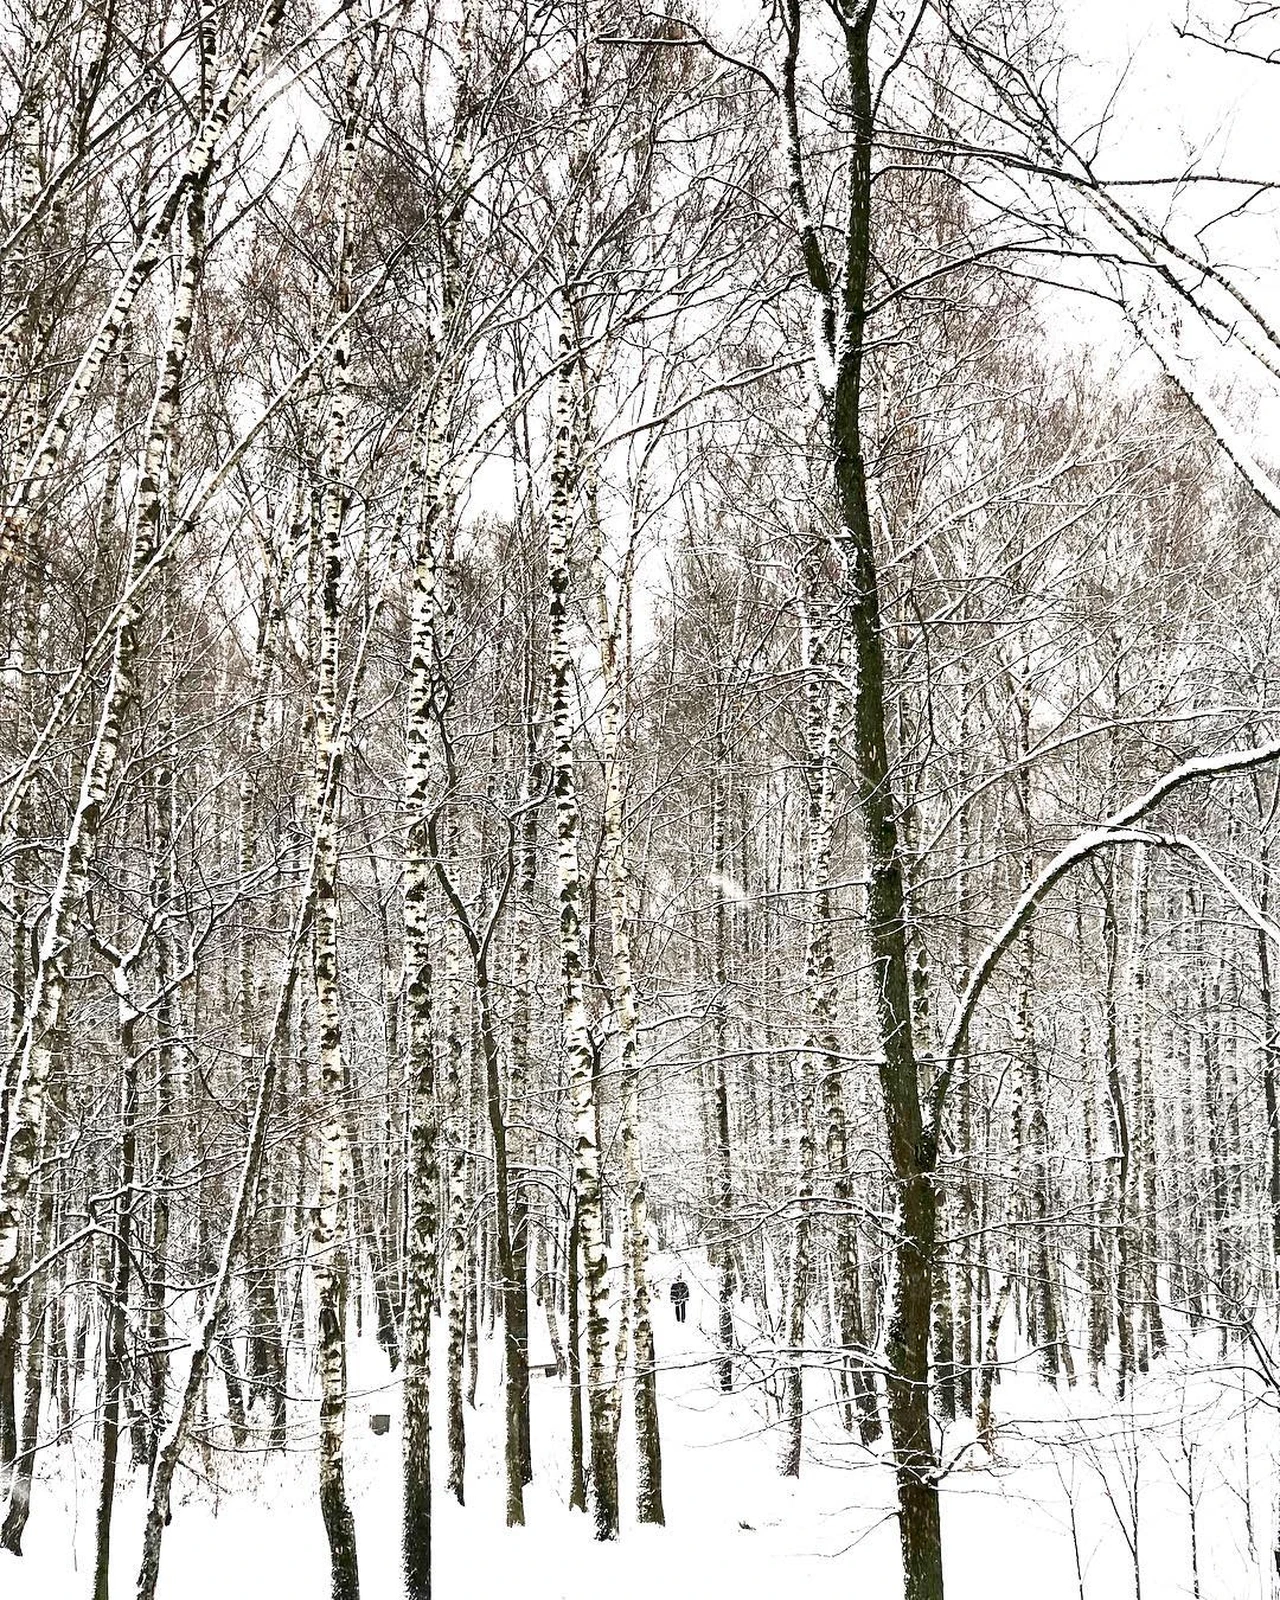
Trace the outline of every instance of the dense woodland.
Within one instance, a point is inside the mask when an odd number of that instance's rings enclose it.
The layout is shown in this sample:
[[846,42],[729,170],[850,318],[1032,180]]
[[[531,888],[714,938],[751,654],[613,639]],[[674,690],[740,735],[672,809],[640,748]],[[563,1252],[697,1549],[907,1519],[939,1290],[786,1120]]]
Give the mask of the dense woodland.
[[[122,1485],[146,1485],[137,1600],[160,1593],[175,1473],[288,1450],[305,1458],[338,1600],[360,1592],[346,1469],[351,1351],[376,1339],[395,1378],[405,1596],[430,1595],[432,1499],[465,1498],[478,1368],[499,1376],[508,1525],[535,1477],[554,1477],[604,1541],[663,1519],[663,1341],[650,1252],[701,1262],[715,1308],[705,1384],[754,1396],[784,1474],[801,1476],[818,1409],[892,1468],[907,1600],[942,1600],[947,1562],[938,1509],[953,1469],[1001,1459],[1001,1375],[1013,1366],[1120,1403],[1178,1340],[1280,1395],[1280,997],[1278,983],[1277,481],[1242,416],[1280,371],[1280,341],[1252,278],[1218,257],[1212,219],[1269,204],[1266,171],[1111,176],[1048,0],[807,0],[658,11],[610,0],[308,1],[7,0],[0,24],[0,973],[7,1016],[0,1097],[0,1588],[72,1443],[97,1474],[96,1561],[75,1592],[105,1600]],[[1255,64],[1280,44],[1271,6],[1247,5],[1188,29],[1185,48]],[[550,1351],[570,1425],[554,1452],[529,1424],[531,1350]],[[1105,335],[1074,338],[1082,307]]]

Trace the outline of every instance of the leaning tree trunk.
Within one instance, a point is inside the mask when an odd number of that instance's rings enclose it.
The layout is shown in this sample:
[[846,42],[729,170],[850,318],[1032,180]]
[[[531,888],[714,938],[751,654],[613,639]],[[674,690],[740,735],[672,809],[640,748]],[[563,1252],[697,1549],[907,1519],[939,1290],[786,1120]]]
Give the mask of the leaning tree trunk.
[[203,259],[206,173],[187,193],[185,249],[160,370],[145,427],[145,444],[135,495],[132,539],[124,592],[117,606],[108,679],[45,921],[43,936],[31,979],[22,1028],[3,1078],[14,1083],[0,1164],[0,1347],[17,1306],[13,1291],[18,1269],[20,1233],[38,1146],[65,989],[65,967],[94,864],[103,811],[118,768],[127,718],[136,698],[137,633],[147,593],[160,568],[163,485],[169,448],[177,424]]
[[[162,201],[140,236],[63,392],[51,408],[25,466],[9,491],[0,523],[0,569],[24,546],[25,536],[63,453],[77,412],[97,390],[102,373],[126,335],[141,290],[170,254],[169,240],[185,209],[189,220],[194,206],[202,207],[218,162],[219,146],[236,113],[241,109],[287,11],[287,0],[267,0],[246,45],[217,93],[213,92],[214,28],[212,0],[202,0],[197,34],[201,56],[202,97],[198,130]],[[185,356],[185,339],[181,350],[171,343],[166,360],[167,371],[178,376]]]
[[176,1409],[161,1433],[151,1475],[135,1600],[155,1600],[164,1530],[169,1521],[171,1488],[189,1427],[211,1367],[211,1353],[230,1299],[233,1271],[244,1252],[263,1166],[278,1071],[288,1033],[288,1020],[305,940],[311,928],[315,895],[315,853],[291,939],[288,963],[266,1042],[238,1187],[225,1235],[222,1253],[207,1300],[193,1330],[189,1358],[178,1383]]

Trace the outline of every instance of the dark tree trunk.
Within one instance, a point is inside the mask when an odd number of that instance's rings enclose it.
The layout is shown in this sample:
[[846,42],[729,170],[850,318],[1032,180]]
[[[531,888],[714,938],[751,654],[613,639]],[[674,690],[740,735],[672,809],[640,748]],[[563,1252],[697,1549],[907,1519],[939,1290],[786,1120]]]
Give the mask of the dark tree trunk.
[[16,1555],[22,1555],[21,1542],[29,1514],[34,1467],[37,1453],[40,1416],[44,1389],[44,1350],[48,1307],[28,1296],[29,1334],[25,1364],[25,1380],[21,1452],[15,1463],[6,1512],[0,1532],[0,1547]]
[[20,1300],[16,1290],[0,1296],[0,1483],[6,1483],[17,1453],[16,1376]]
[[801,22],[801,0],[783,0],[784,47],[780,90],[788,185],[801,254],[818,306],[819,365],[832,374],[824,399],[842,569],[841,605],[853,653],[852,753],[867,872],[866,919],[881,1057],[879,1073],[898,1219],[895,1290],[886,1332],[889,1419],[896,1475],[905,1600],[942,1600],[943,1573],[936,1458],[930,1426],[929,1363],[936,1239],[936,1121],[926,1128],[913,1032],[903,862],[887,737],[886,668],[871,509],[867,491],[861,411],[869,277],[872,259],[872,158],[875,141],[875,103],[868,46],[876,0],[840,8],[849,112],[844,262],[838,282],[831,275],[807,199],[796,99]]
[[[1263,1029],[1263,1081],[1267,1131],[1267,1196],[1270,1215],[1271,1287],[1273,1296],[1277,1296],[1280,1280],[1280,1106],[1277,1095],[1277,1068],[1280,1061],[1280,1025],[1277,1020],[1271,971],[1269,939],[1260,931],[1257,940],[1260,987],[1259,995]],[[1270,874],[1268,857],[1264,848],[1260,869],[1261,878],[1259,904],[1265,917],[1270,912]]]
[[572,1201],[572,1217],[569,1230],[566,1271],[567,1275],[567,1343],[570,1405],[570,1508],[586,1512],[587,1506],[584,1455],[584,1426],[581,1363],[581,1321],[579,1296],[580,1228],[577,1203],[575,1196]]
[[120,1439],[120,1413],[127,1358],[127,1308],[132,1259],[131,1229],[136,1159],[137,1096],[138,1090],[135,1038],[138,1017],[126,995],[121,995],[120,1047],[123,1063],[121,1118],[120,1186],[111,1247],[111,1275],[104,1324],[104,1362],[102,1428],[103,1448],[96,1527],[94,1600],[109,1600],[109,1572],[111,1533]]
[[929,1414],[929,1358],[936,1242],[935,1148],[923,1121],[912,1022],[903,873],[887,744],[886,669],[871,515],[866,486],[860,414],[866,292],[871,256],[871,163],[874,122],[868,39],[874,6],[865,3],[845,30],[853,141],[840,345],[843,352],[829,406],[830,437],[844,561],[845,608],[852,635],[857,685],[853,709],[856,778],[868,869],[867,918],[882,1055],[880,1077],[899,1218],[896,1288],[887,1326],[888,1409],[897,1485],[905,1600],[942,1600],[943,1572],[936,1461]]
[[[60,1328],[51,1308],[60,1298],[49,1293],[50,1269],[43,1270],[27,1287],[25,1302],[27,1333],[25,1362],[21,1450],[14,1465],[6,1511],[0,1534],[0,1547],[20,1556],[23,1533],[29,1516],[33,1479],[39,1442],[39,1428],[45,1388],[45,1359],[49,1326]],[[38,1221],[39,1237],[49,1239],[54,1237],[55,1203],[55,1177],[46,1173],[42,1179]]]
[[512,1341],[518,1355],[516,1406],[516,1425],[518,1436],[518,1463],[522,1484],[530,1484],[533,1476],[530,1421],[528,1352],[528,1266],[529,1220],[527,1202],[518,1173],[513,1173],[512,1234],[513,1291],[508,1305],[513,1318]]

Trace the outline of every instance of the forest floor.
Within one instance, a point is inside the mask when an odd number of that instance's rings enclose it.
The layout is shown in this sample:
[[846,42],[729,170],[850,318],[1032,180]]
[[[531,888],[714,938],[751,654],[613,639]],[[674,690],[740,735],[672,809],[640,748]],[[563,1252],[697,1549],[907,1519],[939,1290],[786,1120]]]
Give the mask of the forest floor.
[[[806,1454],[798,1481],[777,1475],[779,1438],[758,1385],[724,1396],[714,1387],[715,1306],[706,1269],[692,1256],[682,1266],[693,1292],[688,1323],[678,1327],[665,1296],[673,1259],[655,1262],[666,1528],[637,1528],[628,1514],[616,1545],[595,1544],[586,1518],[567,1508],[568,1388],[539,1373],[532,1378],[532,1426],[538,1478],[526,1493],[527,1527],[504,1528],[494,1347],[482,1357],[481,1404],[468,1415],[467,1506],[459,1508],[438,1491],[435,1558],[437,1599],[662,1600],[675,1596],[895,1600],[901,1591],[890,1471],[842,1431],[828,1374],[807,1375]],[[1277,1439],[1272,1416],[1263,1405],[1241,1406],[1242,1392],[1258,1398],[1258,1386],[1200,1340],[1143,1381],[1124,1405],[1085,1385],[1057,1393],[1028,1373],[1009,1371],[997,1390],[1001,1460],[993,1465],[960,1429],[945,1440],[944,1530],[948,1600],[1024,1600],[1029,1588],[1043,1600],[1126,1600],[1135,1593],[1131,1547],[1136,1532],[1144,1595],[1164,1600],[1192,1593],[1190,1496],[1194,1503],[1202,1600],[1268,1600]],[[314,1459],[300,1440],[297,1453],[282,1457],[213,1456],[209,1478],[183,1474],[164,1546],[161,1600],[286,1600],[327,1595],[327,1562],[314,1482]],[[87,1600],[91,1587],[96,1450],[85,1443],[53,1451],[42,1461],[22,1560],[0,1554],[1,1600]],[[362,1342],[353,1359],[349,1466],[366,1600],[398,1600],[399,1446],[394,1383],[385,1388],[385,1362]],[[142,1522],[142,1486],[123,1488],[114,1523],[113,1594],[132,1594]],[[366,1416],[390,1409],[392,1431],[376,1438]],[[629,1444],[621,1464],[624,1511],[632,1504]]]

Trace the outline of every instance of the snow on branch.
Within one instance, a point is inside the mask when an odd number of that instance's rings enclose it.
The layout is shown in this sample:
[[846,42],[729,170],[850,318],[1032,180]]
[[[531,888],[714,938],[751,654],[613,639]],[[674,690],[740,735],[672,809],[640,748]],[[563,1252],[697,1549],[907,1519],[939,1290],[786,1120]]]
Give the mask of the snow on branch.
[[[988,944],[956,1006],[941,1052],[942,1064],[930,1094],[929,1137],[936,1144],[945,1099],[977,1005],[1000,962],[1052,888],[1075,866],[1104,849],[1125,843],[1162,843],[1194,852],[1255,922],[1258,918],[1206,852],[1181,835],[1160,835],[1135,826],[1175,791],[1196,780],[1220,778],[1245,771],[1280,758],[1280,739],[1238,750],[1193,758],[1170,771],[1143,795],[1069,842],[1046,866],[1022,894],[1001,928]],[[1264,931],[1272,938],[1280,934],[1268,920]]]
[[1210,429],[1221,448],[1236,469],[1267,507],[1280,516],[1280,482],[1261,465],[1243,437],[1240,429],[1233,424],[1169,341],[1157,327],[1153,316],[1139,314],[1126,302],[1124,306],[1126,317],[1139,340],[1151,351],[1163,370]]

